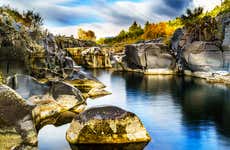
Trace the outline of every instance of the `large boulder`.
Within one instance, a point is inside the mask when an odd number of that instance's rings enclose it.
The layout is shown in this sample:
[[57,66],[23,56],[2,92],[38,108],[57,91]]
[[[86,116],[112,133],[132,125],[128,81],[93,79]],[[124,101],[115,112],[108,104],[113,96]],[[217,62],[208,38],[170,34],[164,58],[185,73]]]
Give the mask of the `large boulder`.
[[37,141],[37,132],[34,125],[32,115],[32,111],[33,107],[31,105],[27,104],[25,100],[18,94],[12,89],[8,87],[5,85],[0,85],[0,149],[2,150],[13,149],[32,149],[36,149]]
[[215,42],[208,42],[200,41],[196,41],[186,46],[183,52],[183,56],[187,63],[189,67],[192,71],[204,71],[209,72],[213,71],[224,70],[224,62],[228,62],[226,60],[228,59],[227,55],[224,55],[220,48],[219,48]]
[[223,24],[222,22],[223,26],[224,36],[223,45],[222,43],[223,50],[229,51],[230,49],[230,13],[227,13],[223,18],[222,20]]
[[67,50],[79,66],[80,65],[81,65],[87,68],[111,68],[112,66],[110,60],[110,55],[111,55],[109,51],[101,48],[99,47],[89,47],[91,48],[83,47],[80,47],[76,48],[68,48]]
[[174,58],[168,53],[168,48],[165,44],[161,43],[139,43],[141,44],[137,44],[127,45],[125,51],[125,57],[123,57],[123,65],[124,69],[129,70],[134,70],[138,69],[142,70],[157,69],[166,69],[170,70],[174,68],[175,62]]
[[72,122],[67,132],[66,137],[70,144],[118,144],[133,143],[137,142],[141,143],[147,143],[150,141],[150,137],[140,120],[134,113],[128,112],[120,108],[111,106],[107,106],[105,107],[101,107],[91,108],[78,115]]
[[[8,85],[11,87],[31,104],[36,106],[33,110],[33,116],[36,126],[37,129],[39,129],[45,125],[50,124],[61,124],[59,118],[63,117],[63,113],[67,112],[68,111],[75,113],[79,113],[83,111],[86,105],[86,101],[85,100],[82,96],[80,91],[76,88],[64,82],[58,81],[49,81],[45,83],[41,83],[39,82],[34,78],[29,76],[23,75],[17,75],[10,77],[8,80]],[[63,118],[62,121],[64,120]]]

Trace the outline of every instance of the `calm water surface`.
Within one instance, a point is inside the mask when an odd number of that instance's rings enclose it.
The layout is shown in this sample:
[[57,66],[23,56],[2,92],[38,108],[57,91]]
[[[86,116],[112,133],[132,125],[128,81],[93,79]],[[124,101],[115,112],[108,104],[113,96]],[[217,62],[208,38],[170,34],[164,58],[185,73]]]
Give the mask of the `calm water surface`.
[[[138,115],[144,124],[153,139],[145,148],[145,150],[226,150],[230,149],[230,87],[229,89],[221,85],[213,85],[205,83],[203,80],[186,77],[164,76],[144,76],[140,74],[130,73],[122,73],[99,70],[95,70],[91,72],[107,86],[107,90],[111,91],[114,94],[93,100],[88,100],[88,107],[99,105],[116,105],[132,112]],[[42,129],[39,134],[39,150],[72,150],[65,138],[65,134],[69,124],[58,127],[47,126]]]

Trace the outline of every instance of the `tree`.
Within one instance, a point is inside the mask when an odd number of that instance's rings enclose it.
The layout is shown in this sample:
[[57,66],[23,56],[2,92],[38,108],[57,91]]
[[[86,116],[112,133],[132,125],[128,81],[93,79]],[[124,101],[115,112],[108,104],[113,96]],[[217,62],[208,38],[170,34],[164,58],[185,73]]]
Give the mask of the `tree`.
[[199,8],[195,8],[193,11],[189,9],[186,10],[186,14],[183,14],[181,17],[182,23],[184,24],[188,24],[186,23],[192,22],[198,18],[203,12],[203,8],[201,7],[197,7]]
[[80,40],[84,40],[95,41],[96,40],[96,36],[94,32],[90,30],[86,31],[80,28],[78,31],[78,37]]
[[128,36],[131,38],[136,38],[141,35],[142,35],[144,31],[143,30],[141,27],[141,25],[138,25],[136,21],[133,22],[133,23],[129,28]]
[[29,11],[23,13],[24,17],[26,21],[29,25],[38,26],[44,25],[43,24],[43,20],[39,13],[35,13],[35,12],[31,10],[27,10]]
[[148,20],[145,24],[144,30],[145,32],[150,25],[150,22]]

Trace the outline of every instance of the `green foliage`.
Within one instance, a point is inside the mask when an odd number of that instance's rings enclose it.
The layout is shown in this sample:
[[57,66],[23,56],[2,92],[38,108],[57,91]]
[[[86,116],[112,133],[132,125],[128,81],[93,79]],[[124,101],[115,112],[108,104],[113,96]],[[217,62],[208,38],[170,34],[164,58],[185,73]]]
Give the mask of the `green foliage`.
[[226,1],[222,2],[221,6],[217,6],[211,11],[206,13],[205,15],[210,15],[208,16],[216,17],[217,15],[224,14],[230,12],[230,0],[224,0]]
[[182,24],[186,25],[187,26],[194,22],[196,22],[197,18],[198,20],[199,18],[203,13],[203,8],[201,7],[197,7],[199,8],[195,8],[193,11],[189,9],[186,10],[186,14],[183,14],[181,17]]
[[105,38],[101,38],[97,40],[96,43],[101,45],[105,44]]
[[3,6],[5,7],[0,7],[0,11],[1,13],[5,12],[9,15],[17,22],[21,23],[26,26],[29,27],[41,27],[39,26],[43,25],[43,19],[40,15],[39,13],[35,13],[34,11],[30,10],[23,12],[22,14],[20,13],[15,9],[13,9],[8,6]]
[[23,13],[24,17],[27,23],[28,22],[32,24],[30,25],[39,26],[43,25],[43,20],[41,16],[37,13],[33,12],[35,11],[28,10],[28,11]]

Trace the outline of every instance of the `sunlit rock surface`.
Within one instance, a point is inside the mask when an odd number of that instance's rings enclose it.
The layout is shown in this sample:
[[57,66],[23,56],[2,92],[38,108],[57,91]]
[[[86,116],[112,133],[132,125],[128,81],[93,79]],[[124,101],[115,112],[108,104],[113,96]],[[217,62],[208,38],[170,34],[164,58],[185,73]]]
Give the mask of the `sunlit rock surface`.
[[76,88],[72,86],[69,84],[59,81],[49,81],[46,83],[40,83],[34,78],[29,76],[21,75],[17,75],[10,77],[8,80],[8,85],[14,89],[18,94],[22,95],[23,98],[27,99],[28,103],[32,103],[31,104],[36,106],[33,110],[33,116],[36,126],[37,129],[39,129],[45,125],[48,124],[60,124],[62,123],[56,121],[60,121],[59,117],[63,117],[62,113],[69,111],[74,113],[78,113],[82,112],[85,108],[86,104],[85,100],[82,96],[80,91]]
[[205,72],[216,70],[223,70],[227,69],[228,71],[229,67],[230,53],[228,54],[227,52],[223,53],[220,48],[215,45],[217,44],[213,42],[209,42],[197,41],[188,45],[185,49],[183,53],[184,58],[186,61],[189,67],[192,71],[207,71]]
[[66,137],[70,144],[120,144],[140,142],[146,143],[150,141],[150,137],[140,120],[135,114],[126,111],[117,107],[109,106],[101,107],[91,108],[85,111],[76,117],[72,122],[69,129],[67,131]]
[[99,47],[79,47],[77,48],[68,48],[67,50],[79,66],[80,65],[81,65],[87,68],[110,68],[112,67],[110,58],[111,56],[110,52],[107,50],[103,49]]
[[223,24],[222,22],[223,25],[224,35],[223,45],[222,43],[223,50],[230,50],[230,13],[228,13],[224,15],[222,20]]
[[33,107],[26,103],[26,101],[18,94],[15,91],[8,87],[4,85],[0,85],[0,149],[2,150],[19,149],[35,149],[37,148],[33,147],[37,145],[37,132],[34,125],[32,117],[32,111]]
[[58,35],[60,36],[56,36],[55,39],[58,47],[62,49],[70,48],[79,47],[90,47],[98,45],[94,42],[92,41],[87,41],[76,39],[72,36],[68,37],[61,35],[63,36]]
[[[143,72],[147,74],[169,74],[173,73],[173,70],[175,65],[175,61],[173,57],[169,54],[168,48],[165,44],[161,43],[153,43],[149,42],[151,43],[141,43],[137,44],[127,45],[125,51],[125,55],[120,62],[118,61],[123,68],[124,70],[131,71]],[[159,72],[157,72],[158,70],[159,68]]]

